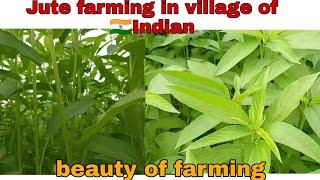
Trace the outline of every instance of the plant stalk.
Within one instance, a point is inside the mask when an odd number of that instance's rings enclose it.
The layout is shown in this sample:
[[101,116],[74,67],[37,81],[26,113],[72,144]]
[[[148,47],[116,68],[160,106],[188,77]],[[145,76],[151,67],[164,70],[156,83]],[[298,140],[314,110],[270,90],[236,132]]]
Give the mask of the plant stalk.
[[62,132],[62,134],[66,151],[67,155],[67,160],[70,165],[72,162],[72,146],[70,138],[68,131],[67,124],[65,116],[65,109],[62,95],[61,86],[61,81],[59,75],[59,71],[57,62],[56,55],[53,38],[53,34],[52,30],[47,30],[48,34],[50,51],[51,55],[52,62],[56,87],[57,98],[58,104],[58,118],[59,116]]
[[[16,95],[15,101],[16,99],[15,106],[15,114],[17,134],[17,150],[18,168],[19,172],[22,173],[23,169],[23,141],[23,136],[21,128],[22,125],[20,113],[20,95],[18,92]],[[18,71],[18,56],[15,61],[15,70]]]
[[[34,140],[35,156],[35,160],[36,174],[41,174],[40,161],[40,146],[39,148],[40,141],[39,124],[39,120],[37,116],[37,76],[36,69],[37,71],[37,67],[34,63],[32,71],[33,96],[33,120],[34,136]],[[34,31],[32,30],[30,30],[30,39],[31,45],[34,49],[35,46]]]
[[[79,46],[78,37],[78,32],[76,29],[72,30],[72,36],[74,48],[73,47],[74,53],[73,51],[74,63],[72,79],[73,84],[72,91],[72,101],[75,102],[77,98],[77,80],[78,66],[78,59],[79,49],[78,44]],[[79,77],[79,74],[78,75]]]
[[19,94],[17,94],[15,108],[15,117],[16,121],[17,137],[17,150],[18,168],[20,173],[22,173],[23,167],[23,153],[22,142],[23,138],[22,134],[21,125],[20,106],[20,103]]

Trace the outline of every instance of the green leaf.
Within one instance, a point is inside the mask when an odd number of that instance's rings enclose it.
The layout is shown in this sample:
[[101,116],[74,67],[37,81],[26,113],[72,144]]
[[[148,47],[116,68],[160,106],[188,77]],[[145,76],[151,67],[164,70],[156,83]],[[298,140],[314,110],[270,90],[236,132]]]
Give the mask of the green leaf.
[[186,150],[186,154],[185,163],[199,164],[199,163],[196,157],[195,158],[195,154],[192,153],[191,150]]
[[229,91],[227,87],[222,83],[218,81],[213,79],[209,79],[198,75],[193,74],[189,72],[171,71],[164,71],[161,73],[170,84],[171,85],[176,85],[183,86],[194,89],[204,91],[202,92],[210,93],[221,96],[227,98],[229,98]]
[[187,143],[200,136],[206,132],[213,128],[220,123],[218,120],[214,119],[207,115],[201,115],[194,120],[187,126],[181,131],[176,147],[178,147]]
[[[72,103],[66,107],[65,114],[66,119],[70,119],[82,114],[83,114],[91,107],[97,102],[89,96],[87,97],[83,97],[79,100],[76,102]],[[59,119],[58,113],[54,113],[52,117],[48,122],[48,127],[49,131],[55,131],[61,127],[61,125]]]
[[274,56],[266,57],[262,59],[258,60],[259,59],[251,58],[246,60],[243,66],[243,70],[241,74],[241,86],[242,88],[246,86],[248,82],[253,83],[254,79],[255,76],[262,72],[264,68],[269,67],[270,71],[268,81],[271,81],[289,69],[295,65],[295,63],[290,62],[285,59],[282,55],[277,55],[279,56]]
[[0,142],[0,146],[1,144],[0,149],[0,160],[2,160],[5,156],[7,153],[6,147],[4,143],[5,142]]
[[221,145],[216,146],[213,148],[209,147],[196,149],[186,151],[186,163],[200,164],[201,163],[213,163],[211,162],[220,163],[229,163],[230,159],[235,159],[240,161],[242,153],[242,151],[238,149],[242,148],[238,145],[233,144],[229,143],[226,143]]
[[312,172],[309,173],[311,174],[320,174],[320,169],[318,169]]
[[119,83],[118,79],[116,78],[114,73],[113,73],[108,69],[105,68],[106,65],[101,58],[94,58],[94,61],[93,61],[99,71],[101,75],[101,76],[105,77],[106,81],[110,82],[116,85],[120,84]]
[[252,98],[252,102],[250,107],[249,110],[249,118],[251,122],[255,128],[259,128],[262,124],[264,120],[263,114],[265,105],[266,93],[266,88],[258,90],[256,93],[255,92]]
[[7,99],[16,92],[19,88],[18,89],[18,85],[17,81],[10,78],[6,78],[6,79],[0,82],[0,98],[5,99]]
[[240,33],[230,30],[226,31],[223,31],[227,33],[223,36],[223,37],[222,41],[224,42],[233,41],[231,40],[236,40],[240,42],[244,43],[244,35]]
[[301,162],[301,159],[296,155],[291,155],[283,164],[282,162],[282,166],[283,166],[285,170],[284,172],[289,171],[293,171],[298,174],[303,174],[304,172],[304,174],[310,171],[309,167],[306,166],[302,160]]
[[165,46],[170,44],[177,40],[184,38],[184,37],[188,35],[186,34],[170,34],[168,35],[167,35],[163,42],[159,44],[154,45],[151,49],[153,49],[159,47]]
[[153,153],[157,155],[157,157],[161,158],[162,157],[174,155],[177,155],[178,152],[179,151],[175,149],[175,146],[177,142],[179,135],[179,133],[169,132],[165,132],[160,134],[156,137],[155,141],[158,147]]
[[0,79],[7,77],[11,78],[12,79],[20,81],[19,80],[21,79],[19,75],[15,73],[10,71],[2,70],[0,68]]
[[320,31],[289,31],[289,33],[285,34],[284,37],[288,42],[293,49],[305,49],[316,50],[320,50],[320,42],[319,44],[320,38]]
[[243,69],[241,74],[240,79],[241,88],[243,88],[256,76],[263,71],[264,68],[273,62],[273,58],[269,57],[261,58],[263,59],[254,58],[250,58],[248,57],[245,61],[243,65]]
[[189,60],[188,62],[187,60],[188,66],[189,68],[192,73],[205,77],[211,79],[214,77],[214,74],[216,67],[215,65],[209,62],[198,62]]
[[193,108],[205,114],[206,114],[219,121],[229,123],[233,123],[248,124],[248,117],[240,105],[228,99],[215,95],[192,89],[180,86],[169,86],[171,92],[176,99],[192,108]]
[[120,159],[123,161],[128,162],[136,162],[140,161],[136,159],[138,152],[136,148],[128,142],[124,140],[114,138],[110,136],[97,135],[89,142],[88,146],[88,150],[99,154],[96,158],[110,161],[110,160],[114,161]]
[[[203,162],[210,163],[214,162],[221,163],[229,163],[230,159],[235,159],[239,162],[243,155],[243,152],[241,148],[241,145],[234,143],[233,144],[229,143],[223,143],[225,144],[215,146],[212,148],[211,155],[207,154],[203,154],[205,159],[207,159],[208,160]],[[193,151],[197,151],[201,149],[194,149],[196,150],[191,150]],[[203,147],[202,149],[204,149]]]
[[270,69],[269,77],[268,81],[270,81],[274,79],[289,69],[295,65],[295,63],[290,62],[286,60],[283,56],[279,55],[280,56],[275,57],[275,62],[269,65]]
[[146,110],[144,111],[146,111],[145,116],[146,119],[159,119],[159,112],[158,108],[151,106],[146,106]]
[[263,32],[260,30],[235,30],[237,31],[233,31],[241,34],[249,35],[257,38],[261,40],[263,40],[264,36]]
[[[243,100],[256,92],[260,90],[261,90],[262,96],[264,91],[265,91],[268,80],[269,72],[270,71],[268,67],[267,69],[262,72],[261,73],[261,74],[257,76],[257,78],[251,86],[242,93],[240,94],[236,94],[233,99],[234,101],[239,103],[240,104],[241,104]],[[264,97],[262,100],[264,101]]]
[[318,136],[319,138],[320,136],[320,105],[318,105],[314,106],[308,107],[304,110],[304,114],[310,126],[313,130]]
[[[315,82],[311,89],[310,90],[310,97],[312,100],[312,102],[310,103],[319,104],[320,100],[320,78],[318,78]],[[320,58],[319,59],[320,61]]]
[[159,95],[151,92],[150,91],[146,91],[146,95],[145,96],[146,100],[146,104],[149,105],[156,107],[164,111],[174,113],[181,113],[177,110],[176,110],[174,106],[169,103],[171,102],[169,102],[165,99]]
[[165,57],[154,55],[148,55],[145,57],[156,62],[158,62],[164,65],[169,65],[167,66],[174,65],[179,65],[183,67],[186,65],[183,64],[178,62],[181,62],[179,61],[175,61],[177,60],[167,58]]
[[159,129],[168,131],[172,129],[181,129],[186,126],[186,122],[179,118],[174,116],[165,116],[161,118],[156,120],[148,121],[146,124],[147,128],[149,128],[157,130]]
[[206,49],[215,51],[219,51],[220,47],[219,48],[219,43],[216,41],[209,39],[195,38],[197,39],[193,39],[190,43],[192,46],[197,47],[205,48]]
[[189,145],[186,149],[187,150],[197,149],[200,148],[205,147],[216,144],[234,140],[237,139],[247,136],[251,134],[250,130],[240,125],[231,125],[220,129],[211,134],[208,135]]
[[122,112],[129,107],[140,101],[144,99],[145,95],[145,92],[137,89],[132,92],[121,99],[114,104],[105,112],[100,120],[95,124],[85,129],[81,138],[78,143],[81,144],[87,142],[92,136],[97,134],[102,128],[114,118],[114,116]]
[[230,48],[224,55],[221,59],[217,66],[217,68],[215,74],[217,76],[222,74],[228,71],[229,70],[238,63],[244,58],[254,51],[258,46],[260,43],[260,41],[255,38],[247,38],[244,43],[240,42],[237,43]]
[[265,168],[265,172],[269,172],[269,171],[271,164],[271,153],[270,149],[265,141],[261,140],[257,141],[259,142],[253,144],[249,144],[248,148],[246,148],[244,155],[244,162],[251,164],[260,163],[263,161],[267,162],[266,163]]
[[249,118],[252,124],[255,128],[259,128],[262,124],[264,120],[263,118],[264,114],[264,110],[266,97],[266,93],[267,81],[269,73],[269,68],[263,72],[263,73],[258,77],[257,84],[253,85],[262,88],[255,92],[252,98],[252,102],[250,107],[249,110]]
[[82,98],[78,101],[69,105],[66,109],[66,118],[69,119],[70,119],[78,115],[85,113],[89,108],[93,106],[96,102],[95,100],[88,96],[89,97],[84,97]]
[[256,130],[257,134],[261,136],[265,141],[268,145],[274,154],[278,159],[281,163],[282,162],[279,150],[277,146],[273,140],[268,133],[261,128],[260,128],[257,131]]
[[293,126],[287,123],[283,122],[273,122],[270,127],[267,128],[267,130],[274,141],[283,144],[292,148],[312,158],[318,162],[319,164],[320,162],[320,146],[309,136],[300,130]]
[[11,34],[7,32],[0,30],[0,45],[4,45],[14,49],[18,51],[22,55],[28,58],[39,66],[41,66],[43,59],[36,51],[21,41]]
[[[149,85],[148,86],[148,90],[154,93],[159,94],[170,94],[170,90],[166,87],[171,83],[163,76],[163,74],[159,72],[166,71],[182,71],[186,70],[186,69],[180,66],[168,66],[170,67],[163,68],[159,71],[155,73],[150,81]],[[148,78],[148,77],[149,76],[145,77]]]
[[266,34],[268,38],[272,39],[279,35],[281,33],[285,31],[283,30],[265,30],[263,31],[265,35]]
[[272,104],[268,110],[267,114],[270,121],[283,121],[293,110],[297,108],[300,102],[300,101],[306,92],[310,89],[317,78],[319,74],[320,73],[315,73],[315,74],[304,76],[300,78],[292,83],[285,89],[281,92],[278,99],[274,102]]
[[281,38],[276,38],[278,39],[273,39],[267,42],[266,47],[267,47],[272,51],[281,53],[287,60],[293,63],[295,63],[300,64],[299,59],[299,58],[296,54],[293,49],[292,50],[289,44],[286,40]]

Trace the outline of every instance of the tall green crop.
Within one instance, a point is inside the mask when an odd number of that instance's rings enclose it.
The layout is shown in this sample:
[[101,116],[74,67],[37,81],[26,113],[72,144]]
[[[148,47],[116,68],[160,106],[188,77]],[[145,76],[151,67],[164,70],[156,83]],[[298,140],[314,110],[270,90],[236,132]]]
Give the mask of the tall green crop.
[[[128,36],[111,36],[107,30],[0,30],[0,148],[0,174],[54,174],[56,160],[61,159],[66,163],[72,164],[76,163],[111,162],[120,159],[127,162],[145,163],[143,136],[144,122],[144,69],[145,41],[140,37]],[[131,124],[140,124],[135,127]],[[135,118],[129,120],[130,116]]]

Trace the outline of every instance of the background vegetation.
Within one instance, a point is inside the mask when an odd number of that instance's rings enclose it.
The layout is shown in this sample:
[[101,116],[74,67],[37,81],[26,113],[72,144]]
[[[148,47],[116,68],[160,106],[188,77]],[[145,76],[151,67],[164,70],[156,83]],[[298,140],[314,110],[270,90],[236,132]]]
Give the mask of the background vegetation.
[[148,160],[152,162],[167,158],[171,163],[180,158],[193,163],[215,162],[220,163],[227,162],[231,159],[235,159],[239,162],[247,162],[251,163],[267,161],[266,171],[274,173],[320,173],[320,81],[319,77],[320,67],[320,31],[200,31],[192,35],[147,36],[147,59],[145,84],[147,88],[146,97],[147,104],[145,137]]
[[143,146],[144,112],[144,61],[145,51],[144,40],[135,36],[116,36],[116,40],[106,31],[82,30],[0,30],[0,174],[54,174],[56,159],[62,159],[66,162],[72,163],[79,162],[85,163],[94,162],[112,162],[119,159],[128,162],[144,163]]

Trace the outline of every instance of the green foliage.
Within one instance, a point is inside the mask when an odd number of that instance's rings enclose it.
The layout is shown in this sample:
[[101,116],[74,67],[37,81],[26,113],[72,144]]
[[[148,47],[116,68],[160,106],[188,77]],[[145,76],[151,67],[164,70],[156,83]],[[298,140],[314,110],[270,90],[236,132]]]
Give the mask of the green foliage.
[[[0,30],[0,174],[54,174],[54,160],[61,159],[70,163],[111,162],[118,159],[143,165],[148,162],[156,163],[163,159],[168,159],[171,166],[177,158],[192,163],[227,163],[232,159],[241,162],[253,164],[262,161],[266,162],[266,172],[275,173],[318,173],[320,168],[320,40],[320,31],[198,31],[194,34],[186,35],[119,35],[110,41],[108,31],[86,30]],[[170,167],[167,172],[171,174],[174,170]]]
[[[145,164],[145,159],[143,149],[143,135],[138,132],[143,132],[144,126],[144,72],[145,42],[143,38],[131,35],[111,37],[107,30],[0,30],[0,174],[54,174],[56,158],[71,163],[90,163],[111,162],[119,159],[132,163]],[[131,124],[138,124],[143,126],[136,127]]]
[[[165,98],[179,113],[165,111],[160,105],[147,111],[147,115],[153,112],[153,116],[147,116],[147,124],[160,123],[173,117],[185,122],[184,126],[172,126],[172,128],[159,128],[155,131],[146,131],[146,139],[147,153],[151,157],[156,156],[155,161],[161,158],[158,153],[157,137],[167,132],[178,134],[178,139],[172,137],[171,144],[175,143],[175,151],[168,147],[170,157],[184,157],[186,163],[228,163],[230,159],[235,159],[239,162],[246,162],[252,164],[262,161],[266,162],[266,172],[279,173],[294,173],[318,172],[320,167],[319,157],[320,151],[319,123],[320,117],[319,105],[320,93],[319,89],[320,55],[319,31],[256,31],[198,31],[193,35],[175,36],[148,36],[147,41],[148,47],[147,56],[159,59],[170,59],[170,63],[152,58],[147,59],[146,75],[149,79],[145,82],[148,90]],[[158,46],[149,45],[157,41],[166,42]],[[160,152],[167,156],[166,152]]]

